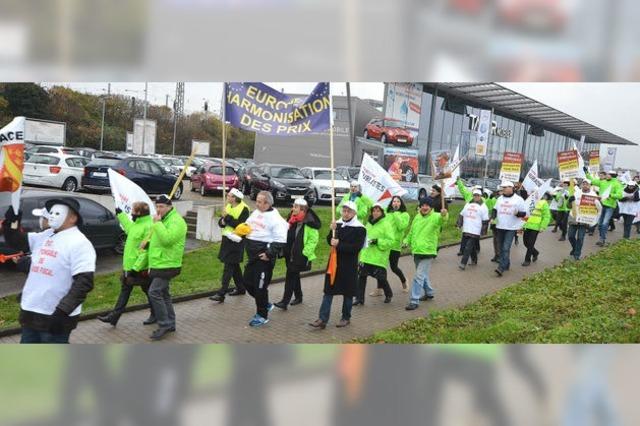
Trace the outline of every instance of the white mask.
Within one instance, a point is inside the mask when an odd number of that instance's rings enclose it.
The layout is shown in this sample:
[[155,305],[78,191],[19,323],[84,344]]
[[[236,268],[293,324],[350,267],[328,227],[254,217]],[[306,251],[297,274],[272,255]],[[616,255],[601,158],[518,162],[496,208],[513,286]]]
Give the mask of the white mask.
[[53,206],[48,214],[49,226],[54,230],[58,230],[64,223],[69,213],[69,207],[61,204],[57,204]]

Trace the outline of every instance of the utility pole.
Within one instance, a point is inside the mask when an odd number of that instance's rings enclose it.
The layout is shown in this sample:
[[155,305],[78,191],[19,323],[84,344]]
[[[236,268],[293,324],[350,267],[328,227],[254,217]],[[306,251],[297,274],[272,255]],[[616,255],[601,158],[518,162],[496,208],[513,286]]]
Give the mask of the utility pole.
[[145,82],[144,96],[143,115],[143,121],[142,142],[141,153],[143,156],[145,152],[146,132],[147,108],[148,82]]
[[351,157],[350,165],[354,167],[355,147],[355,140],[353,126],[353,120],[354,120],[352,112],[352,103],[350,87],[350,82],[346,82],[346,93],[347,101],[348,119],[350,147]]
[[178,120],[182,117],[184,110],[184,82],[176,82],[176,93],[174,101],[174,127],[173,136],[172,151],[172,155],[175,155],[176,142],[177,124]]
[[[102,113],[101,128],[100,147],[100,151],[104,150],[103,149],[104,133],[105,118],[106,106],[106,99],[103,95],[102,100]],[[110,95],[110,91],[111,83],[108,83],[107,92],[107,97]]]
[[165,107],[168,108],[168,106],[169,94],[166,94],[165,97],[166,97],[165,102]]

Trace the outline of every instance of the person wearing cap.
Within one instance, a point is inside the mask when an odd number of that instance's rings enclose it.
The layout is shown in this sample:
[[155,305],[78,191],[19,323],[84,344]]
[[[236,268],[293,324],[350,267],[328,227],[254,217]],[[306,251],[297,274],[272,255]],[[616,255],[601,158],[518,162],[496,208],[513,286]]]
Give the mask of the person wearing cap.
[[556,186],[549,191],[551,198],[549,203],[550,213],[554,222],[554,227],[551,233],[557,233],[560,223],[558,215],[558,209],[559,205],[556,196],[561,190],[563,188],[560,186]]
[[608,228],[616,208],[618,204],[618,200],[622,198],[622,185],[615,176],[618,174],[612,170],[606,170],[604,179],[599,179],[592,176],[589,172],[588,167],[583,168],[587,179],[591,180],[591,185],[597,187],[603,208],[598,224],[599,232],[599,241],[595,244],[599,246],[605,246]]
[[540,253],[535,247],[536,242],[539,234],[545,230],[546,230],[551,220],[551,215],[549,205],[550,195],[547,191],[535,205],[527,220],[523,226],[524,231],[523,236],[523,243],[527,250],[525,255],[525,259],[521,266],[529,266],[531,261],[536,262]]
[[[131,209],[131,217],[120,209],[116,207],[116,216],[127,237],[123,255],[123,272],[120,277],[121,287],[118,299],[112,311],[106,314],[96,317],[101,321],[116,326],[127,305],[134,286],[139,285],[149,301],[149,305],[152,306],[149,296],[150,281],[148,275],[148,251],[140,248],[143,241],[148,235],[153,222],[148,204],[144,202],[134,202]],[[156,318],[151,308],[150,317],[142,323],[146,325],[156,323]]]
[[409,233],[404,241],[405,245],[409,246],[414,259],[416,270],[413,280],[409,304],[404,308],[407,310],[413,310],[417,309],[419,305],[419,301],[434,299],[434,288],[432,287],[429,275],[432,261],[437,257],[438,249],[438,242],[441,231],[448,218],[448,213],[446,209],[436,212],[435,207],[437,201],[431,198],[426,198],[419,201],[419,210],[413,219]]
[[462,247],[463,253],[461,261],[459,265],[459,269],[464,270],[470,257],[473,265],[477,265],[477,256],[480,236],[487,233],[489,222],[489,212],[482,197],[482,192],[479,188],[472,191],[472,200],[465,205],[458,218],[458,225],[462,230]]
[[[474,197],[473,192],[479,190],[484,204],[486,205],[487,200],[489,197],[484,191],[482,185],[475,185],[470,189],[466,188],[463,183],[459,176],[456,181],[456,185],[466,204],[473,201]],[[463,235],[461,239],[459,250],[457,254],[459,256],[463,256],[465,240]],[[477,249],[479,253],[479,243]]]
[[371,208],[373,205],[373,200],[362,193],[360,184],[356,180],[350,182],[350,192],[344,195],[340,203],[336,208],[336,212],[339,216],[341,214],[342,206],[348,201],[354,202],[357,207],[357,216],[360,223],[366,222],[368,216]]
[[346,201],[341,208],[341,218],[330,225],[331,230],[327,236],[327,243],[336,250],[337,260],[337,265],[333,282],[329,274],[325,274],[324,293],[319,313],[319,318],[308,325],[316,329],[324,329],[329,322],[333,297],[339,295],[343,295],[342,316],[336,326],[340,328],[348,326],[350,323],[353,299],[358,293],[358,262],[360,252],[366,243],[366,229],[358,219],[357,214],[357,204],[351,201]]
[[170,293],[170,281],[181,273],[186,240],[187,228],[186,222],[173,206],[170,198],[166,195],[162,195],[156,198],[156,216],[153,218],[154,222],[150,230],[151,236],[148,243],[149,273],[151,280],[149,295],[152,310],[157,320],[158,327],[150,336],[152,340],[161,340],[167,333],[176,331],[176,319]]
[[[242,295],[246,292],[243,279],[243,274],[240,265],[243,261],[244,243],[244,239],[233,237],[235,228],[239,225],[246,222],[250,214],[248,205],[243,201],[244,194],[236,188],[232,188],[226,196],[227,203],[219,220],[217,225],[222,229],[222,238],[218,258],[224,265],[221,283],[221,288],[212,296],[209,299],[223,304],[226,295],[235,296]],[[233,277],[235,288],[232,292],[229,292],[229,285]]]
[[562,182],[562,185],[555,194],[554,198],[557,204],[557,208],[556,225],[560,228],[561,236],[557,241],[565,241],[567,233],[568,225],[569,208],[568,205],[570,181],[566,180]]
[[76,328],[82,308],[82,304],[93,287],[96,264],[96,253],[91,243],[77,226],[82,225],[80,206],[77,200],[70,198],[49,199],[44,204],[48,214],[49,228],[41,232],[24,234],[20,229],[21,211],[16,214],[11,207],[6,212],[3,230],[6,243],[14,249],[32,253],[32,262],[22,294],[19,319],[22,329],[21,343],[68,343],[72,330]]
[[499,264],[495,271],[498,276],[502,276],[505,271],[509,270],[510,266],[510,252],[513,240],[518,230],[522,228],[523,224],[523,219],[526,215],[526,209],[524,200],[514,192],[514,184],[508,180],[501,182],[502,194],[498,199],[491,215],[496,221],[496,235],[498,246],[500,250]]
[[[589,231],[590,227],[588,224],[577,222],[577,212],[583,195],[589,195],[597,197],[596,193],[593,189],[591,183],[588,179],[583,179],[581,183],[581,187],[574,190],[574,195],[570,196],[568,203],[570,209],[569,220],[568,239],[571,245],[572,249],[570,253],[571,259],[580,260],[585,234]],[[596,208],[599,216],[601,214],[602,208],[601,202],[596,198]]]
[[383,206],[376,202],[372,209],[366,225],[365,226],[367,234],[367,246],[360,252],[359,261],[360,259],[359,272],[358,293],[355,298],[354,305],[364,305],[365,299],[367,278],[370,276],[377,280],[378,288],[382,288],[385,298],[384,303],[390,303],[393,296],[393,293],[387,280],[387,267],[389,263],[389,255],[394,241],[392,236],[393,232],[393,224],[386,218]]
[[623,234],[623,239],[629,239],[631,235],[632,224],[640,210],[640,194],[638,188],[638,184],[632,180],[627,182],[622,193],[622,197],[619,201],[619,207],[620,215],[622,216],[624,229]]
[[[293,306],[302,303],[303,297],[300,275],[301,272],[310,270],[312,261],[316,259],[316,250],[319,238],[319,230],[321,226],[320,219],[314,210],[310,208],[306,200],[301,198],[295,200],[291,211],[287,219],[289,225],[286,242],[283,250],[286,267],[285,286],[282,299],[273,305],[285,311],[290,303]],[[292,295],[296,298],[291,301]]]
[[289,225],[273,207],[274,202],[272,194],[267,191],[262,191],[257,194],[256,201],[256,208],[246,221],[251,230],[246,237],[246,244],[247,262],[245,266],[244,279],[246,290],[255,299],[256,313],[248,324],[253,327],[259,327],[269,322],[268,313],[274,306],[269,301],[268,287],[271,281],[274,267],[277,259],[286,244]]

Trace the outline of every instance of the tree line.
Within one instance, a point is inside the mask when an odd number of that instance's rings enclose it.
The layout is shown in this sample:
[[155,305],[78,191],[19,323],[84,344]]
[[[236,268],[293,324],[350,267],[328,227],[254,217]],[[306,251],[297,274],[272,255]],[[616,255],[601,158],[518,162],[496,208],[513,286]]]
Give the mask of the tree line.
[[[4,126],[15,116],[65,122],[67,126],[66,131],[66,145],[73,147],[89,147],[98,149],[100,144],[102,117],[102,96],[84,93],[62,86],[46,88],[34,83],[0,83],[0,127]],[[142,119],[143,113],[143,101],[126,96],[114,94],[104,98],[106,102],[103,145],[105,150],[124,151],[126,147],[126,132],[132,131],[134,118]],[[185,114],[178,122],[176,134],[176,154],[186,155],[190,153],[192,139],[202,140],[211,142],[211,156],[222,156],[222,123],[217,117],[200,112]],[[163,105],[148,105],[147,118],[157,122],[156,153],[171,154],[174,133],[173,110]],[[255,137],[254,133],[227,126],[227,156],[232,157],[253,157]]]

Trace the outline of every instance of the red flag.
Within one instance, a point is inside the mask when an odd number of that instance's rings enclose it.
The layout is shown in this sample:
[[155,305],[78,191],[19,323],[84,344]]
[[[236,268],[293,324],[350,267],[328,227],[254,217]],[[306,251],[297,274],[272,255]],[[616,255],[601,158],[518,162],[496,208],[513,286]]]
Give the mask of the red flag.
[[329,259],[326,273],[330,276],[330,285],[333,286],[336,278],[337,268],[337,252],[335,247],[331,247]]

